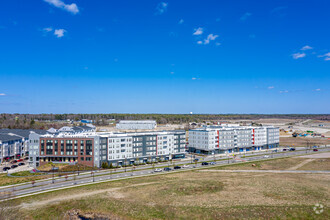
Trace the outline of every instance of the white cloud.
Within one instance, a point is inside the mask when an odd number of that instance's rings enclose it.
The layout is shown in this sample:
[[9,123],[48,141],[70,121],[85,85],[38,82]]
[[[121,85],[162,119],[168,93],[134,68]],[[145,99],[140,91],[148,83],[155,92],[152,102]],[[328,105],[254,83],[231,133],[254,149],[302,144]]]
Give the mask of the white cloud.
[[183,19],[179,19],[181,20],[177,23],[179,24],[183,24],[184,22],[184,20]]
[[54,34],[55,35],[58,37],[56,38],[60,38],[64,36],[64,33],[67,31],[64,29],[55,29]]
[[313,90],[315,91],[321,91],[321,89],[319,88],[317,89]]
[[288,93],[290,91],[286,90],[282,90],[284,91],[280,91],[280,93]]
[[240,20],[243,21],[247,20],[252,14],[248,12],[246,13],[242,16],[241,16]]
[[170,71],[170,74],[174,74],[173,70],[171,73]]
[[268,89],[274,89],[276,87],[272,86],[269,86]]
[[318,57],[325,57],[324,60],[326,61],[330,61],[330,52],[327,53],[323,55],[319,55]]
[[308,45],[305,46],[300,49],[303,50],[309,50],[314,48]]
[[203,28],[199,27],[200,28],[194,29],[194,31],[193,35],[199,35],[203,34]]
[[297,59],[305,57],[307,55],[304,53],[298,53],[300,52],[293,54],[292,53],[293,59]]
[[198,78],[193,77],[192,80],[196,80]]
[[157,5],[156,9],[156,13],[154,14],[159,15],[160,15],[164,13],[165,12],[166,12],[168,5],[168,3],[162,2],[161,2]]
[[219,36],[217,35],[209,34],[205,40],[204,38],[204,44],[208,44],[211,43],[209,42],[214,40]]
[[73,14],[77,14],[79,11],[78,6],[74,3],[69,4],[65,4],[62,0],[43,0],[46,2],[55,7],[60,8],[69,12]]
[[[218,39],[218,35],[209,34],[206,39],[205,38],[202,42],[201,40],[196,42],[198,43],[196,44],[203,44],[205,45],[210,43],[210,41],[212,41],[216,39],[217,37]],[[217,46],[221,45],[220,43],[216,43]]]
[[0,96],[6,96],[6,94],[4,93],[0,93]]
[[44,33],[45,32],[49,32],[53,31],[53,28],[51,27],[45,27],[47,28],[43,28]]
[[216,42],[216,46],[220,46],[221,44],[222,43]]

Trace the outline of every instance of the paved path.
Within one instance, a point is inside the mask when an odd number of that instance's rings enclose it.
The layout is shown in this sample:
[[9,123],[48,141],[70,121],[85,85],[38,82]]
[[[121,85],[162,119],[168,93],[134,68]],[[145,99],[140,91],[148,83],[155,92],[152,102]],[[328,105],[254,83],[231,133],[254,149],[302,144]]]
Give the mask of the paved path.
[[199,170],[199,172],[217,172],[234,173],[299,173],[316,174],[330,174],[330,171],[319,171],[301,170],[215,170],[209,169],[211,170]]
[[310,162],[314,161],[316,159],[307,159],[302,162],[294,166],[289,168],[288,170],[296,170],[301,167]]
[[330,158],[330,153],[328,152],[324,153],[323,153],[308,155],[301,156],[299,157],[306,158],[312,158],[323,159]]

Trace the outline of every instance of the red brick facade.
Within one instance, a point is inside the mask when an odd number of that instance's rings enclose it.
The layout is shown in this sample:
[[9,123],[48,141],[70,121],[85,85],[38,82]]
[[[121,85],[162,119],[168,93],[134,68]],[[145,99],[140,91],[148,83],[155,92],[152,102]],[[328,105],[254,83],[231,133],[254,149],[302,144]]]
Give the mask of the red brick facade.
[[[71,138],[67,137],[63,138],[54,138],[44,137],[40,139],[39,153],[40,157],[40,165],[46,164],[50,161],[78,162],[78,164],[82,164],[88,166],[94,166],[94,138]],[[91,145],[91,151],[92,155],[87,154],[87,145]],[[72,141],[68,146],[69,148],[71,144],[71,151],[67,151],[67,141]],[[47,146],[53,148],[51,149],[47,149]],[[81,146],[83,146],[83,153],[81,150]],[[61,145],[63,150],[61,155]],[[77,147],[75,152],[75,146]],[[67,155],[68,152],[71,155]],[[57,155],[56,153],[56,149],[57,148]],[[57,146],[56,145],[57,140]]]

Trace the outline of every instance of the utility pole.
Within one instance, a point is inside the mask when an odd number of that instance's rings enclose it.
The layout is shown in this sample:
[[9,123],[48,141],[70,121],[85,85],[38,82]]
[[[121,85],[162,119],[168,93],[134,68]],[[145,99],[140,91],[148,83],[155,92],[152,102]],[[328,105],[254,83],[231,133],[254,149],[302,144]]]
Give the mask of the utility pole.
[[78,177],[79,175],[79,163],[78,165]]

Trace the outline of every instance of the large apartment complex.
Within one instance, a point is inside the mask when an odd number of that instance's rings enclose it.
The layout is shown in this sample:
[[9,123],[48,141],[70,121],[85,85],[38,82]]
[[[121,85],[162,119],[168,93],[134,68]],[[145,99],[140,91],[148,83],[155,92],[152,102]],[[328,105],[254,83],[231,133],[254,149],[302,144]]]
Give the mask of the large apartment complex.
[[31,131],[36,133],[37,134],[44,134],[47,132],[43,130],[37,130],[11,129],[0,129],[0,161],[1,163],[12,159],[17,159],[25,156],[28,155],[28,141],[29,135]]
[[234,124],[230,125],[214,126],[205,127],[205,128],[189,130],[189,151],[200,153],[204,153],[208,154],[213,153],[221,153],[244,152],[254,150],[271,149],[279,146],[279,128],[271,126],[254,127],[250,126],[241,126]]
[[177,157],[184,157],[186,140],[185,137],[185,131],[173,131],[133,133],[97,133],[93,131],[87,132],[80,133],[59,133],[40,135],[33,133],[30,136],[30,165],[36,167],[49,162],[63,162],[85,164],[83,165],[100,167],[104,162],[110,165],[118,166],[136,163],[143,163],[152,161],[165,160]]

